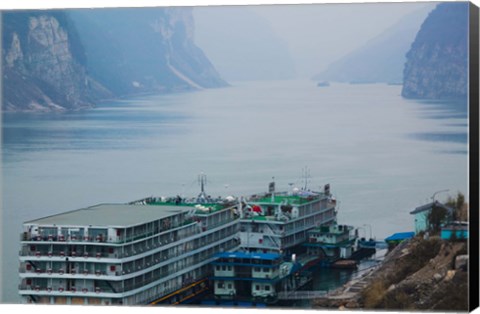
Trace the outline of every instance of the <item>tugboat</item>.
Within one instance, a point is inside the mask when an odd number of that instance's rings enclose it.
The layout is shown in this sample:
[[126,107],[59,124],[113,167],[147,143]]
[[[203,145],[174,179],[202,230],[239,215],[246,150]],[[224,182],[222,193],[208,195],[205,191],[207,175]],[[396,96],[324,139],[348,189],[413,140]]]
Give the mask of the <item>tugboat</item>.
[[315,256],[319,256],[320,260],[320,265],[325,267],[346,268],[356,268],[357,266],[355,260],[350,259],[354,251],[355,243],[357,239],[357,234],[353,232],[354,226],[342,225],[334,224],[318,227],[308,232],[309,237],[308,242],[303,245],[307,247],[307,253]]

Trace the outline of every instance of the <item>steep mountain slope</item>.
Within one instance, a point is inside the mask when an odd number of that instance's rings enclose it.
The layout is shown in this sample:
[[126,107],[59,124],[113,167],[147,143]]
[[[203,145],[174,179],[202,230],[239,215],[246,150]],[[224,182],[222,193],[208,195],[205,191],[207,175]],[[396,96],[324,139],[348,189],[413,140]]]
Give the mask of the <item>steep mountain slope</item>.
[[226,85],[204,54],[194,43],[194,26],[192,13],[190,8],[140,8],[136,9],[117,9],[75,10],[70,12],[70,16],[77,26],[79,35],[85,48],[88,61],[87,68],[91,75],[115,93],[121,95],[142,92],[187,90],[222,86]]
[[193,17],[189,8],[143,8],[139,9],[101,9],[81,10],[11,11],[3,14],[3,47],[2,51],[3,65],[3,111],[45,111],[78,109],[92,106],[100,99],[154,92],[168,92],[225,86],[226,82],[221,79],[213,66],[194,42]]
[[430,14],[421,27],[410,50],[407,55],[407,62],[405,66],[402,96],[408,98],[431,99],[448,99],[463,98],[467,97],[468,77],[468,11],[469,5],[466,1],[457,3],[441,3]]
[[333,63],[324,71],[313,77],[314,80],[321,80],[341,82],[348,82],[375,83],[379,82],[394,83],[401,83],[403,79],[403,70],[406,59],[405,55],[408,51],[422,23],[430,11],[434,8],[434,4],[426,4],[423,8],[412,13],[404,17],[394,25],[375,38],[366,43],[364,46],[352,52]]

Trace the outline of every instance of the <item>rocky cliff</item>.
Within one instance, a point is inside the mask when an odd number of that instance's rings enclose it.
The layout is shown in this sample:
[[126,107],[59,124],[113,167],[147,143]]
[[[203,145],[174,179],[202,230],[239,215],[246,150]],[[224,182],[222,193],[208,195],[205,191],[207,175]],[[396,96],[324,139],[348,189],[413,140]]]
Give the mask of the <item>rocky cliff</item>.
[[117,95],[125,95],[149,92],[168,92],[225,86],[226,85],[202,51],[196,46],[194,36],[194,24],[191,8],[140,8],[136,9],[115,9],[75,10],[70,12],[70,16],[78,28],[78,32],[86,51],[87,59],[87,69],[93,77]]
[[402,96],[407,98],[428,99],[455,99],[467,97],[468,79],[468,11],[469,4],[465,2],[459,3],[440,3],[429,15],[421,27],[407,55],[407,61],[405,65]]
[[143,9],[114,9],[39,11],[11,11],[3,14],[2,69],[3,80],[2,111],[47,111],[79,109],[93,106],[98,100],[142,93],[167,92],[225,86],[225,82],[221,79],[212,65],[200,49],[194,43],[193,19],[191,9],[159,8]]
[[41,12],[24,11],[3,13],[3,47],[2,51],[3,63],[3,89],[2,102],[4,111],[48,111],[88,107],[92,106],[95,98],[108,95],[108,92],[101,89],[94,89],[98,84],[92,82],[86,73],[84,64],[85,60],[83,48],[77,36],[74,28],[64,13],[59,11],[45,13]]

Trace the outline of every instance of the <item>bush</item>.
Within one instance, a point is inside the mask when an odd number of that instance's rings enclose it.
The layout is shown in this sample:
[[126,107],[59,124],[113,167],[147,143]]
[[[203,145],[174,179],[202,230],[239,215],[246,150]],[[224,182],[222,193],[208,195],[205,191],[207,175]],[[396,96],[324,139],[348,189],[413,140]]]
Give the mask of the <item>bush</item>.
[[385,295],[382,302],[378,305],[378,308],[381,308],[393,310],[400,310],[413,309],[413,302],[410,298],[410,297],[408,293],[402,290],[398,291],[394,290]]
[[381,302],[384,296],[387,291],[385,284],[381,279],[377,279],[370,284],[368,288],[363,291],[362,296],[364,307],[369,309],[376,308]]
[[403,258],[397,261],[397,271],[394,276],[390,277],[388,284],[395,284],[401,281],[410,275],[414,273],[422,268],[428,263],[430,259],[434,258],[440,250],[441,246],[441,241],[437,238],[432,238],[428,240],[418,239],[411,246],[411,252]]

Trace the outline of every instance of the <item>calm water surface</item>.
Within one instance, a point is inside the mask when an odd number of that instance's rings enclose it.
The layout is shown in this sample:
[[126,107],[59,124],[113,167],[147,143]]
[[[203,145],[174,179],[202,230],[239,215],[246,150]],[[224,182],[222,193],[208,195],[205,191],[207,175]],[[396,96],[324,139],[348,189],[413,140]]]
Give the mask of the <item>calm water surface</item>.
[[[193,196],[199,193],[196,177],[202,171],[208,175],[207,191],[211,196],[245,195],[267,191],[268,183],[274,176],[279,190],[288,190],[291,183],[301,186],[302,168],[310,168],[309,188],[318,189],[328,182],[339,202],[338,222],[355,225],[381,239],[395,232],[412,231],[414,222],[408,212],[429,199],[435,191],[444,190],[467,192],[467,127],[466,104],[417,102],[400,98],[400,86],[334,84],[327,88],[319,88],[309,81],[284,81],[280,82],[242,83],[227,88],[180,94],[151,96],[106,103],[93,110],[54,114],[3,114],[2,170],[3,174],[2,203],[2,302],[15,303],[20,301],[17,294],[19,235],[23,221],[105,202],[126,202],[148,196],[177,195]],[[445,193],[437,196],[441,200]]]

